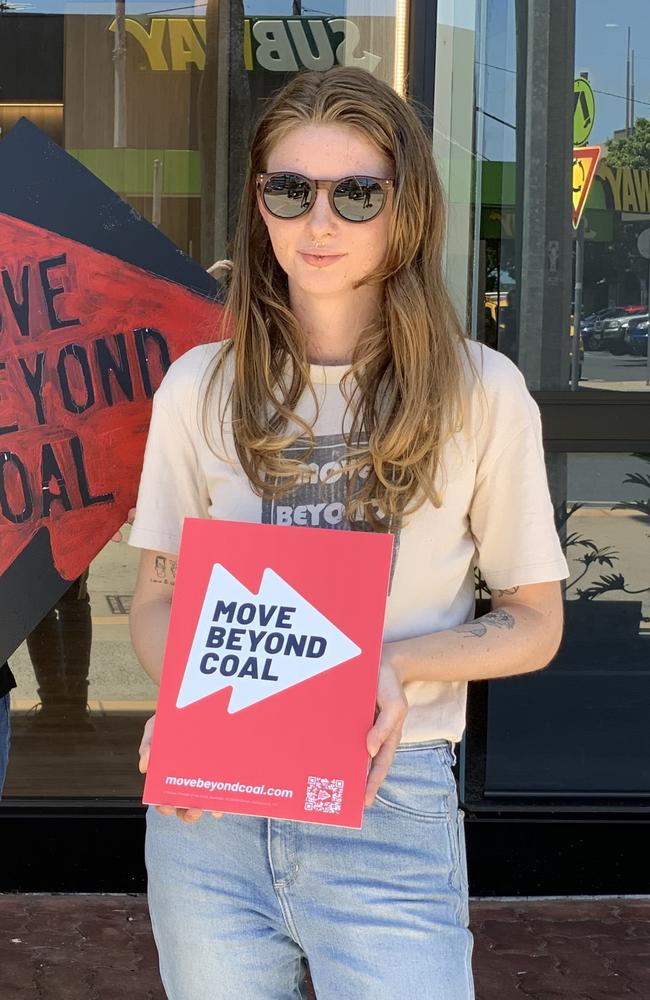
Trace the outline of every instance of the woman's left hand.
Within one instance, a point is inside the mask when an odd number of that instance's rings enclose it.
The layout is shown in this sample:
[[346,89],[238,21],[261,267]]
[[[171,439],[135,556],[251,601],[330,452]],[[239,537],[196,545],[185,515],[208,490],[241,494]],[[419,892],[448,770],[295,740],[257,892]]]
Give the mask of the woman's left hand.
[[377,695],[377,705],[378,713],[374,724],[367,737],[367,747],[369,755],[373,758],[368,777],[365,800],[366,807],[372,805],[376,795],[390,768],[396,748],[400,742],[403,723],[406,717],[408,706],[401,681],[397,672],[384,657],[380,668]]

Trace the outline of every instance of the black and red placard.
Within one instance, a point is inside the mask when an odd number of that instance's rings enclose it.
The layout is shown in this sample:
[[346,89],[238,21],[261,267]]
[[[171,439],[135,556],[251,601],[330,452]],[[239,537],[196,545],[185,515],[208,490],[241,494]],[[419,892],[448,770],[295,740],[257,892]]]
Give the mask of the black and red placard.
[[0,146],[0,664],[11,654],[102,548],[135,503],[153,394],[171,362],[196,344],[220,338],[223,311],[220,285],[158,230],[26,119],[22,119]]

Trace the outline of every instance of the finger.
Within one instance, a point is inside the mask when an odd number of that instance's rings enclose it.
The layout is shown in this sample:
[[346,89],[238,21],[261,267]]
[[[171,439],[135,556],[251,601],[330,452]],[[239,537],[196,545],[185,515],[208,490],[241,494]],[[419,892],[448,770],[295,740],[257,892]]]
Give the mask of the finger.
[[153,806],[157,812],[162,816],[170,816],[175,814],[176,809],[172,806],[160,805]]
[[194,823],[201,819],[203,815],[203,810],[194,808],[177,808],[176,811],[177,817],[186,823]]
[[139,759],[138,766],[140,773],[145,774],[148,768],[150,755],[150,744],[145,742],[143,737],[138,753],[139,753]]
[[127,517],[127,523],[131,525],[134,523],[135,516],[136,512],[136,508],[134,507],[129,510]]
[[367,747],[369,755],[374,758],[386,740],[397,727],[401,727],[406,715],[406,704],[400,701],[394,701],[382,708],[373,726],[368,733],[367,740]]
[[138,751],[139,755],[139,769],[141,773],[146,773],[149,763],[150,751],[155,715],[146,721],[144,728]]
[[122,541],[122,534],[119,530],[111,537],[111,541],[118,543]]
[[220,812],[212,811],[211,814],[215,819],[220,819],[224,816],[224,812]]
[[365,805],[371,806],[379,789],[388,774],[395,752],[400,740],[401,728],[389,736],[375,756],[368,775],[365,798]]

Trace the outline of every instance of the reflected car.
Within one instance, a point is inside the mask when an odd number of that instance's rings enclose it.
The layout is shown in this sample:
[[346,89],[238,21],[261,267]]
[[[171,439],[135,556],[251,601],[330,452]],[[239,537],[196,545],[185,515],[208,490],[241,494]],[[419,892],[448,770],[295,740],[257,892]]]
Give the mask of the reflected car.
[[[608,307],[608,308],[597,311],[583,318],[581,325],[581,331],[585,348],[592,351],[600,349],[600,330],[605,319],[613,318],[620,314],[620,307]],[[598,333],[595,328],[597,321],[600,321]]]
[[648,350],[648,335],[649,319],[648,315],[631,318],[624,336],[624,341],[626,349],[626,353],[636,356],[646,357]]
[[490,313],[492,321],[496,323],[498,319],[498,315],[499,311],[507,308],[508,304],[507,294],[503,292],[485,292],[484,301],[485,310]]
[[[604,321],[601,334],[601,347],[617,357],[627,353],[627,346],[625,340],[625,335],[630,323],[639,318],[638,316],[628,316],[615,319],[611,319]],[[647,312],[640,315],[647,317]]]
[[607,347],[603,342],[603,333],[605,325],[609,320],[627,319],[627,317],[645,312],[646,307],[639,305],[631,305],[627,306],[612,306],[592,314],[583,320],[581,327],[585,348],[592,351],[603,349]]

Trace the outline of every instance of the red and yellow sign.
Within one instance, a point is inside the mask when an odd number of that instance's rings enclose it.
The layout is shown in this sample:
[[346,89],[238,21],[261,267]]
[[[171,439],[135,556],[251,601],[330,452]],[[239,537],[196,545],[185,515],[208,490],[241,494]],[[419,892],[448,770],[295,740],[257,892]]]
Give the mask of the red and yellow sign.
[[585,147],[574,147],[573,156],[572,182],[573,226],[577,230],[596,170],[601,151],[601,146]]

